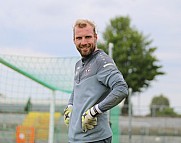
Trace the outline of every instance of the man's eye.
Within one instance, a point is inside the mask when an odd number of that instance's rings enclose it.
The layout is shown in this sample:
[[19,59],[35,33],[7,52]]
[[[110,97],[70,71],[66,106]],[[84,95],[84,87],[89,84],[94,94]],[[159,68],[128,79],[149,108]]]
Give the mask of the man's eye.
[[88,39],[92,38],[92,36],[87,36],[84,38]]
[[76,37],[77,40],[81,40],[83,38],[79,37]]

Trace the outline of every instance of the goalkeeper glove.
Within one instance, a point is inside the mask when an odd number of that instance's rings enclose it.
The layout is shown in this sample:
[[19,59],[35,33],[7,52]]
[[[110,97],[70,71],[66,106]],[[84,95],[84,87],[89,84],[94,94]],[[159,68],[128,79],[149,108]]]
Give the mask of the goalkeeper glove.
[[64,123],[68,126],[69,126],[69,122],[72,110],[72,105],[69,105],[65,108],[64,113]]
[[87,130],[90,130],[94,128],[97,124],[97,118],[96,116],[100,113],[102,113],[102,111],[100,111],[99,107],[98,109],[98,104],[89,109],[84,113],[83,112],[82,119],[82,128],[83,132],[87,132]]

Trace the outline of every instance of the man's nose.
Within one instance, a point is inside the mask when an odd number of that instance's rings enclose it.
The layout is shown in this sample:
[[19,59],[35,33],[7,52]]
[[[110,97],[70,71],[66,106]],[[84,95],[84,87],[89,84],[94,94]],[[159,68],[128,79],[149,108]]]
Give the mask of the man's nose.
[[87,44],[87,40],[84,38],[82,38],[81,43],[82,45],[86,45]]

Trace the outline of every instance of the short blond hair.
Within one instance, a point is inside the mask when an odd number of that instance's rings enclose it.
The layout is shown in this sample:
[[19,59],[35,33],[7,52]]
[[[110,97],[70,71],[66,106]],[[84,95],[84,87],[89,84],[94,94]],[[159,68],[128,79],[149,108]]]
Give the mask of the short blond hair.
[[96,24],[95,26],[94,22],[91,21],[86,19],[80,19],[76,20],[76,21],[73,27],[73,38],[75,35],[75,27],[83,28],[87,26],[88,25],[92,26],[93,28],[93,30],[94,34],[98,34],[96,32]]

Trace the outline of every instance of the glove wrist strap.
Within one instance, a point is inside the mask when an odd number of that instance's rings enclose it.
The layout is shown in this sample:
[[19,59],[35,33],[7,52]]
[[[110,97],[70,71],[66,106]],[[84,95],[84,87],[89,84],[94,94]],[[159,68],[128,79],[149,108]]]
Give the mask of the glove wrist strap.
[[93,117],[95,117],[99,114],[103,112],[99,109],[98,104],[97,103],[96,105],[91,108],[90,111],[90,115]]
[[67,107],[69,108],[73,106],[71,105],[70,103]]

